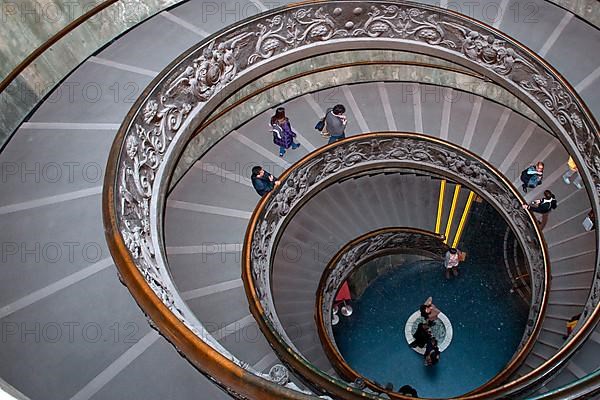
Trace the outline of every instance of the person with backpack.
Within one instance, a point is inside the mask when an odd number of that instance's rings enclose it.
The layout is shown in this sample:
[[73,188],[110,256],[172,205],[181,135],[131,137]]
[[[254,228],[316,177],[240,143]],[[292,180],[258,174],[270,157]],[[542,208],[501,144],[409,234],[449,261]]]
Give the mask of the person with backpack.
[[525,204],[524,208],[531,210],[531,211],[542,215],[542,219],[540,222],[540,229],[543,229],[546,225],[548,220],[548,216],[550,211],[557,208],[557,202],[554,194],[549,190],[544,190],[544,198],[532,201],[529,205]]
[[270,121],[273,137],[273,141],[275,145],[279,146],[279,156],[283,157],[288,148],[297,149],[301,145],[294,142],[294,138],[298,135],[293,131],[289,120],[285,114],[285,108],[280,107],[276,109],[275,114]]
[[520,177],[522,184],[522,188],[525,193],[527,193],[528,188],[534,188],[538,186],[542,183],[544,164],[542,161],[538,161],[536,164],[529,167],[522,172]]

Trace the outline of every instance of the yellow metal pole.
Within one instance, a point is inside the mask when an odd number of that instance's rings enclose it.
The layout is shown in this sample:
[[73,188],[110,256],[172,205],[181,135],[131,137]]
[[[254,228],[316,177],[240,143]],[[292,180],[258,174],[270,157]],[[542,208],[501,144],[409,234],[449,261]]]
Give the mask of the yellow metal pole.
[[441,180],[438,207],[436,223],[435,229],[435,233],[439,234],[440,232],[441,226],[441,222],[443,210],[443,206],[444,198],[445,194],[446,180]]
[[475,197],[475,193],[474,192],[470,192],[468,199],[461,218],[452,246],[452,247],[456,248],[457,245],[460,240],[470,209],[470,208]]
[[445,232],[445,243],[448,243],[449,237],[450,232],[454,215],[461,187],[458,183],[455,187],[452,203],[449,215]]

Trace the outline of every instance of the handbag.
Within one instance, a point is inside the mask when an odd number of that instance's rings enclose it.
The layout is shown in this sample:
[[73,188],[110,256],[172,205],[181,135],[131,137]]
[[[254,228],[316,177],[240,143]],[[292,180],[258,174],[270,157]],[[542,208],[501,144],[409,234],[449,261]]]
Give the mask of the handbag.
[[325,127],[325,121],[323,118],[316,123],[315,128],[316,130],[322,132]]
[[322,137],[329,137],[329,134],[327,130],[327,125],[326,121],[327,113],[323,118],[319,120],[315,126],[315,129],[321,132]]
[[328,131],[327,130],[327,124],[324,118],[324,127],[321,132],[321,136],[325,138],[328,138],[330,135]]

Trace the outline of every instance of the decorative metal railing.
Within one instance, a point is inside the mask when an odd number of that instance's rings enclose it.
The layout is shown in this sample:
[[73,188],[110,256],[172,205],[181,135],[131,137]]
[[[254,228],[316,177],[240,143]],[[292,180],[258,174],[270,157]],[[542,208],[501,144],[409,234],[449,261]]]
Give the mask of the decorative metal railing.
[[403,227],[393,227],[375,230],[362,235],[343,246],[328,263],[320,280],[316,295],[315,317],[318,332],[324,351],[338,374],[350,382],[354,382],[357,378],[361,378],[373,389],[383,392],[385,388],[379,387],[352,369],[342,357],[336,344],[333,332],[332,313],[336,296],[342,284],[356,271],[371,260],[390,254],[408,253],[414,255],[420,255],[436,259],[442,260],[449,247],[444,241],[444,236],[420,229]]
[[[289,169],[279,178],[282,183],[260,202],[251,219],[244,244],[242,261],[244,282],[251,310],[264,334],[277,340],[271,343],[276,352],[285,360],[283,353],[296,350],[293,342],[288,336],[277,315],[271,285],[271,278],[278,241],[283,231],[298,209],[319,191],[341,179],[366,170],[375,170],[385,168],[408,168],[428,171],[464,184],[495,207],[511,227],[525,251],[532,278],[532,295],[530,311],[523,338],[515,355],[506,367],[492,382],[500,382],[514,372],[532,348],[540,329],[545,309],[549,282],[549,268],[547,252],[540,231],[531,214],[522,207],[523,201],[514,187],[490,165],[473,154],[441,140],[418,134],[385,132],[358,135],[324,147],[308,155]],[[312,383],[325,376],[306,367],[305,363],[289,363],[290,367]],[[360,247],[355,247],[355,253],[346,253],[348,258],[359,254]],[[333,388],[324,388],[332,395],[339,395]],[[331,283],[335,283],[342,274],[336,274]],[[340,271],[345,267],[339,264]]]
[[600,394],[600,369],[599,369],[583,377],[553,390],[536,396],[528,397],[527,400],[565,400],[569,399],[578,400],[592,400],[597,399],[597,395]]
[[[573,156],[584,180],[599,226],[600,154],[597,123],[571,86],[548,64],[525,47],[492,28],[459,14],[429,6],[400,1],[349,1],[306,2],[270,11],[235,24],[195,46],[176,60],[154,80],[136,102],[119,131],[112,148],[105,177],[104,210],[107,240],[122,278],[138,302],[164,335],[178,347],[201,370],[241,395],[253,396],[263,380],[238,379],[247,372],[242,363],[233,359],[202,327],[177,293],[168,273],[163,236],[162,221],[166,189],[177,158],[196,128],[237,88],[268,72],[293,61],[336,50],[360,48],[384,48],[425,53],[455,62],[486,76],[524,101],[541,116]],[[557,353],[535,370],[489,393],[495,396],[529,387],[533,381],[547,378],[562,366],[591,332],[599,318],[600,276],[597,272],[578,330]],[[206,136],[207,145],[221,138]],[[286,391],[280,398],[292,395]]]

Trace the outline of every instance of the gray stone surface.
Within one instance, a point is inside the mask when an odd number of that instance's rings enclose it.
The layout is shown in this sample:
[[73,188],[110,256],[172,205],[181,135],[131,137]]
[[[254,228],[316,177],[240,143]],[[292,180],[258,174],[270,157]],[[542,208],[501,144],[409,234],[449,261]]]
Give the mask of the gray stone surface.
[[503,19],[499,30],[506,32],[510,32],[510,36],[519,41],[527,44],[528,47],[535,51],[539,50],[544,44],[564,16],[566,12],[559,7],[548,6],[547,0],[511,0],[508,2],[507,13]]
[[567,9],[596,27],[600,29],[600,13],[598,9],[598,3],[594,0],[548,0],[558,5]]
[[[183,358],[179,355],[172,345],[165,340],[161,338],[123,371],[112,380],[110,385],[106,386],[91,398],[95,400],[108,400],[121,399],[144,400],[186,399],[195,398],[217,400],[227,400],[231,398],[216,386],[210,380],[203,376]],[[139,383],[134,385],[133,381]]]
[[[213,333],[249,315],[246,296],[242,288],[236,288],[202,298],[189,300],[187,303],[209,332]],[[240,328],[240,324],[232,329],[227,331],[228,333]]]
[[570,82],[574,85],[578,83],[584,79],[600,65],[600,52],[596,51],[588,51],[591,49],[598,49],[598,35],[600,35],[600,30],[594,28],[573,18],[564,29],[546,56],[546,59]]
[[132,30],[115,44],[109,46],[98,54],[99,57],[123,64],[139,67],[159,72],[182,53],[204,38],[160,14],[147,23],[142,24]]
[[3,360],[14,360],[0,364],[0,372],[3,378],[32,399],[61,399],[70,398],[149,331],[148,325],[143,315],[136,306],[127,289],[119,283],[113,267],[88,278],[48,298],[1,320],[4,327],[16,325],[15,334],[5,337],[0,348],[0,355]]
[[37,110],[35,114],[30,118],[29,122],[90,123],[105,123],[120,124],[136,99],[142,92],[151,79],[150,77],[93,63],[85,63],[60,86],[53,93]]
[[109,130],[39,130],[20,128],[19,132],[0,155],[0,163],[3,175],[0,185],[1,192],[0,206],[8,205],[100,186],[103,182],[104,172],[110,147],[117,131]]
[[3,255],[0,265],[0,280],[6,284],[0,294],[0,305],[4,306],[30,293],[110,256],[104,238],[104,231],[101,222],[101,202],[100,195],[80,199],[33,209],[26,212],[18,212],[0,216],[3,228],[0,232],[0,242],[4,244]]
[[247,222],[245,219],[196,212],[192,211],[169,208],[166,213],[166,218],[170,221],[166,228],[167,247],[172,246],[197,246],[216,243],[218,244],[241,243]]
[[[223,0],[215,2],[191,1],[178,7],[172,11],[173,14],[189,23],[199,27],[205,31],[212,33],[243,19],[248,18],[263,11],[256,3],[248,0],[237,1],[231,0]],[[262,2],[268,10],[287,4],[289,2],[278,0]]]
[[178,289],[183,292],[217,284],[223,282],[239,279],[240,275],[240,261],[241,253],[237,252],[225,253],[219,252],[217,247],[215,251],[210,254],[172,254],[168,255],[170,270],[174,280],[177,284]]

